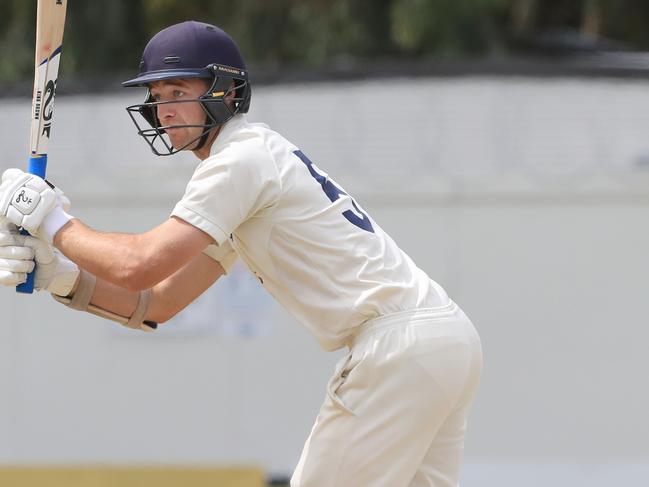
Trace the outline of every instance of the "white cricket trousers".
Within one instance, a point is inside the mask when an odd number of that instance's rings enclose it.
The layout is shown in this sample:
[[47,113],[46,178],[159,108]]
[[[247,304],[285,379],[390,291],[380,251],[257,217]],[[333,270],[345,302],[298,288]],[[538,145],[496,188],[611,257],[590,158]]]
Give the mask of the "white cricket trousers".
[[290,487],[457,487],[468,414],[481,375],[482,355],[479,337],[471,322],[456,304],[451,302],[448,306],[391,314],[364,323],[350,343],[350,353],[340,361],[327,388],[327,394],[292,478]]

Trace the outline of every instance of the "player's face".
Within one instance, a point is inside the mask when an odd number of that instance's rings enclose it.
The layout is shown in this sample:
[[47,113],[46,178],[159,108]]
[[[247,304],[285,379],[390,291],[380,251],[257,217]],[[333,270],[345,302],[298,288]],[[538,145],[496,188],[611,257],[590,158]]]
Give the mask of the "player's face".
[[[206,114],[199,102],[187,102],[191,100],[195,100],[204,94],[209,88],[207,82],[201,79],[175,79],[166,81],[155,82],[150,87],[151,97],[158,102],[172,102],[157,105],[157,114],[162,126],[193,125],[195,127],[182,127],[165,129],[172,145],[178,149],[200,136],[204,130],[202,126],[206,123]],[[186,149],[190,150],[198,145],[200,141],[197,141]]]

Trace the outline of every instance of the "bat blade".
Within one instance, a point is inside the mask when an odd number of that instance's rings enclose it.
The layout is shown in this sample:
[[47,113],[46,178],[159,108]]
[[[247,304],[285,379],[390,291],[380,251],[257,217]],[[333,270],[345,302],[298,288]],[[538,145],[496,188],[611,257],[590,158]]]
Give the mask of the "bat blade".
[[[44,178],[46,172],[48,148],[52,128],[54,100],[56,90],[61,54],[67,4],[67,0],[38,0],[37,12],[34,88],[33,92],[31,126],[30,133],[30,154],[28,166],[28,172]],[[33,293],[33,272],[28,275],[27,281],[16,288],[19,293]]]
[[60,61],[67,4],[67,0],[38,0],[34,89],[33,95],[30,146],[32,155],[46,155],[51,134],[53,110],[53,104],[57,81]]

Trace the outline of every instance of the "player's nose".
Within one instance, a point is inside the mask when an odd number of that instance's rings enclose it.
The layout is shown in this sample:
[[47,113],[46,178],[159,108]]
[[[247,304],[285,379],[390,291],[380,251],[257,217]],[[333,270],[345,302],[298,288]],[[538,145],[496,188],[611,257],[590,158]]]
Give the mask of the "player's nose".
[[173,107],[173,103],[163,103],[157,106],[158,117],[161,121],[164,120],[169,120],[175,116],[175,110]]

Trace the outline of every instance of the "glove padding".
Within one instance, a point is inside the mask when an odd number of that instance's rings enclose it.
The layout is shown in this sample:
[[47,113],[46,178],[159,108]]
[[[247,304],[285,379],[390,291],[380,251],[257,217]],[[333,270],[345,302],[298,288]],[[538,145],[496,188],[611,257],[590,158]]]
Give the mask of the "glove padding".
[[79,270],[77,266],[58,251],[45,242],[35,237],[20,235],[16,226],[0,216],[0,284],[14,286],[25,282],[27,273],[31,272],[34,268],[34,258],[36,262],[36,269],[34,279],[34,287],[37,291],[44,290],[59,296],[67,296],[72,292],[79,274]]
[[37,176],[25,173],[18,169],[13,168],[5,171],[2,176],[2,182],[0,186],[0,215],[7,217],[14,224],[24,229],[51,244],[55,235],[72,217],[65,212],[70,206],[69,201],[62,192],[48,182]]
[[34,280],[34,288],[39,291],[44,290],[59,296],[68,296],[73,290],[80,272],[78,266],[73,262],[66,258],[62,253],[45,242],[35,237],[30,236],[18,235],[17,239],[25,246],[33,250],[36,263],[36,268]]
[[33,249],[22,245],[17,239],[19,235],[17,227],[6,218],[0,216],[0,284],[10,286],[16,286],[26,281],[26,274],[32,272],[34,266],[34,253]]

